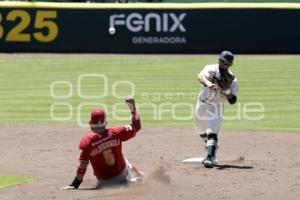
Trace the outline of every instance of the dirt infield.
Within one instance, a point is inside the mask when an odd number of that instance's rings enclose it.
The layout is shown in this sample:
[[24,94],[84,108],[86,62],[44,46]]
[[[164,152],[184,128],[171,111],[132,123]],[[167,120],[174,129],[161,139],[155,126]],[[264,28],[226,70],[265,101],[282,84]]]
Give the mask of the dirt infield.
[[0,125],[0,154],[1,158],[0,175],[22,175],[37,176],[40,180],[24,185],[0,190],[0,200],[35,200],[58,199],[67,200],[72,199],[76,200],[82,199],[86,200],[103,199],[149,199],[153,200],[164,199],[240,199],[246,200],[261,199],[283,200],[299,199],[300,193],[300,133],[284,133],[223,131],[219,134],[221,146],[218,152],[220,166],[213,169],[207,169],[198,164],[185,164],[181,162],[184,158],[202,156],[205,152],[202,143],[192,129],[181,129],[143,128],[136,138],[124,144],[126,158],[145,172],[147,177],[144,183],[139,184],[99,190],[91,190],[94,186],[95,182],[90,165],[80,190],[74,191],[64,191],[58,190],[59,187],[69,183],[73,178],[76,170],[78,153],[78,144],[80,137],[89,130],[75,126],[41,125]]

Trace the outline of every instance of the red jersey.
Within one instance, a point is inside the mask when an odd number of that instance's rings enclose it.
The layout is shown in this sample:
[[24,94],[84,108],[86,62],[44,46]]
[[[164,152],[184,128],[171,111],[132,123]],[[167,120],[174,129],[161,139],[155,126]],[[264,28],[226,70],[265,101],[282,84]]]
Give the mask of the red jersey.
[[81,151],[80,156],[80,161],[86,162],[90,161],[92,165],[95,177],[100,180],[107,180],[119,175],[124,169],[126,165],[124,157],[122,153],[122,142],[127,140],[135,136],[136,132],[141,128],[139,117],[137,113],[133,111],[132,116],[132,125],[119,126],[111,128],[106,129],[103,133],[98,133],[92,132],[86,135],[81,139],[79,147]]

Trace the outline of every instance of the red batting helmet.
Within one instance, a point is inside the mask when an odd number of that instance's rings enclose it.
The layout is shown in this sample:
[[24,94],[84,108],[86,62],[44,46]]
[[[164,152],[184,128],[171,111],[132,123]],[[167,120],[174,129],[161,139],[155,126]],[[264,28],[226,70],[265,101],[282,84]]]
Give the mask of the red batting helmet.
[[105,127],[107,124],[107,117],[105,111],[102,109],[94,109],[91,113],[91,118],[89,123],[91,127],[92,128],[96,128],[96,129],[100,128],[101,129],[105,128]]

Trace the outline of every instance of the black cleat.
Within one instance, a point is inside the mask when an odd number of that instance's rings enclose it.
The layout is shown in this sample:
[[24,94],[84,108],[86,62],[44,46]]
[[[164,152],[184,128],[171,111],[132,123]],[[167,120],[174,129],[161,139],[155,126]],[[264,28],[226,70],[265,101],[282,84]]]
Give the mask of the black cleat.
[[213,168],[214,167],[214,163],[212,159],[210,158],[205,158],[202,163],[203,164],[205,168]]

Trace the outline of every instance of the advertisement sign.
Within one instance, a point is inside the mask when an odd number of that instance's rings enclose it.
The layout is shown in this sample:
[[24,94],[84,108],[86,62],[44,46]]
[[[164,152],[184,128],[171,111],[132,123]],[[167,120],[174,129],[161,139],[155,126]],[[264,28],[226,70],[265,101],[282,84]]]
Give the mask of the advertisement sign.
[[68,52],[131,53],[218,53],[225,48],[237,53],[300,53],[300,21],[300,9],[271,9],[265,8],[239,9],[229,8],[223,9],[219,8],[203,9],[152,9],[115,9],[109,8],[105,9],[89,8],[82,9],[78,8],[57,8],[25,7],[9,8],[0,6],[0,52]]

